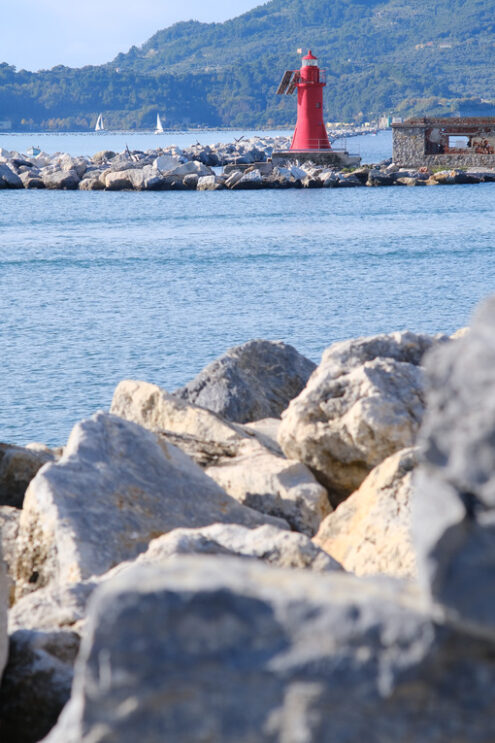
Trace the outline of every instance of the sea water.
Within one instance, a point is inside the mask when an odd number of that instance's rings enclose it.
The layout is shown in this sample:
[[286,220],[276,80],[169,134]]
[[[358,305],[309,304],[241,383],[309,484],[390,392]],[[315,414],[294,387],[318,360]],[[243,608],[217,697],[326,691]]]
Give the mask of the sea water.
[[0,191],[0,440],[22,444],[33,440],[62,445],[75,422],[110,404],[114,387],[125,378],[152,381],[171,391],[186,382],[229,347],[254,338],[282,339],[316,362],[329,344],[347,338],[404,329],[450,333],[467,324],[475,304],[495,290],[495,233],[493,211],[495,183],[469,186],[196,192],[104,192]]

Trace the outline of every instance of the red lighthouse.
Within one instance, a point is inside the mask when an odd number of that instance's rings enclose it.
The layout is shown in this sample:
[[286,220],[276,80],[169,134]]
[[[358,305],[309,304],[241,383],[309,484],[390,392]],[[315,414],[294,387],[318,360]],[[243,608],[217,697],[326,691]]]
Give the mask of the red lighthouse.
[[300,70],[288,70],[284,75],[277,91],[278,94],[292,94],[297,87],[298,94],[297,115],[297,122],[290,149],[299,151],[316,150],[331,150],[331,148],[323,119],[323,89],[326,85],[324,71],[318,67],[317,59],[310,50],[302,60],[302,66]]

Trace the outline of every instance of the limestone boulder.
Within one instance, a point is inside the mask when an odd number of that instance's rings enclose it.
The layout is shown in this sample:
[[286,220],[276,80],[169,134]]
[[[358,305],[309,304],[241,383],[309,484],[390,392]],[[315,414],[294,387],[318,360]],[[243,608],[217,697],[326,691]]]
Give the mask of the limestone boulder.
[[107,150],[102,150],[93,155],[92,160],[95,164],[100,165],[109,161],[113,159],[116,155],[115,151]]
[[230,349],[218,359],[212,362],[194,379],[175,393],[180,398],[217,412],[228,420],[244,423],[268,417],[279,417],[291,399],[297,396],[305,386],[309,377],[315,368],[315,364],[297,352],[294,347],[279,341],[253,340],[241,345]]
[[86,177],[81,180],[79,184],[79,190],[85,191],[89,191],[104,190],[105,186],[101,179],[99,174],[95,174],[90,177]]
[[70,170],[54,169],[50,167],[47,168],[44,168],[40,171],[45,188],[49,189],[74,190],[78,188],[81,178],[75,170]]
[[393,185],[394,181],[393,177],[389,174],[385,172],[378,169],[371,169],[368,174],[368,179],[366,183],[367,186],[388,186]]
[[106,190],[134,190],[134,181],[136,177],[133,167],[128,169],[115,171],[110,171],[103,175],[102,177],[104,184]]
[[258,559],[270,565],[287,568],[304,568],[321,572],[342,570],[341,565],[304,535],[278,529],[268,525],[252,529],[232,524],[215,524],[201,529],[177,529],[152,541],[147,551],[136,559],[136,564],[159,564],[169,559],[184,555],[202,554],[235,556]]
[[394,454],[372,470],[359,489],[354,493],[323,521],[313,542],[340,562],[345,569],[360,576],[379,574],[384,574],[400,578],[416,578],[415,556],[412,544],[411,525],[412,475],[417,462],[417,452],[413,449],[407,449]]
[[23,183],[21,179],[14,169],[10,167],[7,163],[0,162],[0,188],[11,188],[16,189],[23,188]]
[[178,164],[167,170],[167,174],[171,175],[175,175],[183,178],[187,175],[195,174],[200,178],[210,176],[214,176],[214,173],[210,167],[198,161],[189,161],[184,163]]
[[416,594],[395,581],[365,580],[341,573],[317,574],[307,571],[285,570],[231,557],[185,557],[164,567],[138,566],[101,585],[94,597],[76,668],[71,701],[45,743],[88,743],[93,740],[132,743],[137,739],[229,743],[317,741],[321,743],[346,743],[365,740],[369,743],[446,743],[489,743],[494,737],[495,666],[492,645],[433,623]]
[[239,170],[235,170],[231,172],[227,176],[225,183],[226,188],[233,189],[235,186],[241,179],[243,175],[243,172]]
[[493,593],[493,578],[495,574],[495,298],[490,298],[476,313],[469,331],[464,336],[437,349],[427,357],[428,404],[420,439],[423,456],[416,483],[413,517],[414,535],[421,581],[435,601],[445,607],[456,620],[495,638],[495,603]]
[[220,190],[225,187],[225,182],[223,178],[213,175],[207,175],[205,176],[200,176],[197,181],[196,189],[199,191],[211,191]]
[[82,157],[73,157],[68,154],[64,154],[60,159],[58,163],[59,167],[64,171],[74,171],[81,179],[86,172],[88,168],[89,162],[86,158]]
[[244,172],[241,177],[234,182],[229,179],[230,185],[228,187],[234,190],[247,190],[258,189],[263,186],[263,177],[259,169],[255,169],[249,172]]
[[26,630],[12,632],[9,645],[9,658],[0,687],[0,740],[4,743],[36,743],[49,733],[55,724],[64,706],[70,698],[74,663],[79,647],[79,636],[69,631],[46,632]]
[[331,509],[326,491],[316,480],[307,467],[299,462],[287,460],[266,433],[226,421],[215,413],[172,396],[157,386],[145,382],[124,381],[118,385],[113,397],[111,412],[159,433],[162,437],[188,454],[231,496],[244,505],[266,514],[284,519],[296,530],[311,536],[315,534],[321,521]]
[[7,579],[9,594],[13,599],[14,594],[16,561],[16,542],[19,530],[20,510],[14,507],[6,506],[0,506],[0,542],[2,546],[3,558],[7,575]]
[[155,170],[162,173],[166,173],[182,164],[182,160],[180,156],[168,155],[169,154],[164,154],[157,157],[154,161],[153,166]]
[[420,365],[424,354],[439,338],[407,332],[389,334],[336,343],[324,352],[321,363],[300,395],[292,401],[283,415],[279,433],[279,442],[286,456],[304,462],[327,488],[334,507],[358,488],[371,470],[396,451],[413,446],[424,410],[423,372]]
[[16,597],[53,582],[76,583],[93,575],[100,575],[119,563],[133,558],[145,550],[152,539],[175,528],[204,526],[213,523],[238,523],[253,527],[265,523],[284,524],[241,505],[228,495],[185,454],[136,424],[108,414],[100,413],[75,426],[60,460],[43,468],[31,483],[26,494],[23,512],[20,520],[16,569]]
[[18,508],[22,508],[25,492],[30,482],[43,465],[54,460],[56,456],[49,450],[36,450],[26,447],[0,443],[0,506],[12,506]]
[[100,576],[93,576],[81,582],[72,584],[50,584],[19,599],[11,608],[9,614],[9,633],[21,630],[37,630],[45,632],[71,631],[81,635],[86,618],[88,601],[97,587],[121,572],[139,564],[165,566],[169,560],[181,558],[185,555],[207,555],[234,556],[258,560],[274,566],[289,568],[303,568],[319,572],[342,571],[340,564],[324,551],[318,547],[306,536],[267,525],[251,529],[235,524],[214,524],[210,526],[194,529],[179,528],[151,541],[148,549],[133,561],[124,562]]
[[8,649],[8,618],[7,618],[9,602],[9,587],[5,565],[3,561],[3,556],[2,543],[0,538],[0,682],[1,680],[7,659]]
[[[80,636],[85,622],[88,601],[98,585],[105,580],[121,567],[120,565],[101,576],[93,576],[77,583],[65,584],[51,583],[33,592],[26,594],[17,600],[9,609],[9,620],[8,625],[10,634],[22,630],[31,630],[47,632],[70,631]],[[121,563],[122,566],[132,565],[133,561]]]
[[45,185],[38,170],[32,169],[21,173],[19,176],[22,182],[23,187],[27,189],[41,189],[45,188]]
[[359,187],[364,186],[360,178],[352,173],[346,174],[341,173],[338,177],[338,184],[337,184],[339,188],[352,187]]

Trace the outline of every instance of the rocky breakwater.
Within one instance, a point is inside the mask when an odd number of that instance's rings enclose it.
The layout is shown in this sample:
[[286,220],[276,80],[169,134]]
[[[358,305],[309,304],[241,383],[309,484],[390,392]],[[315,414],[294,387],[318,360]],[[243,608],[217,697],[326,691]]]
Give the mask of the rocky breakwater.
[[[91,157],[75,157],[61,153],[50,155],[44,153],[31,157],[17,152],[0,149],[0,189],[28,189],[161,191],[168,190],[194,190],[201,191],[294,188],[336,188],[394,186],[427,186],[475,183],[495,181],[495,171],[481,168],[432,172],[425,168],[414,170],[400,168],[389,161],[378,164],[343,170],[319,166],[309,161],[299,166],[296,162],[289,162],[283,167],[273,165],[270,160],[273,150],[287,148],[290,141],[283,138],[254,138],[227,144],[206,145],[196,144],[182,149],[174,146],[144,152],[127,150],[122,153],[104,150]],[[224,166],[224,172],[219,172],[220,166]]]
[[[8,567],[13,591],[0,575],[0,671],[5,663],[8,633],[9,656],[0,687],[0,737],[3,743],[68,743],[156,741],[235,743],[241,741],[346,743],[350,741],[432,743],[491,743],[495,738],[495,603],[492,586],[495,568],[492,481],[495,477],[495,364],[495,303],[492,299],[476,317],[469,333],[451,338],[402,332],[334,344],[327,349],[318,368],[283,342],[252,341],[227,352],[182,389],[170,392],[155,383],[128,380],[117,385],[109,414],[101,411],[76,426],[62,451],[16,447],[9,459],[0,530],[10,555]],[[8,492],[17,462],[20,474],[15,499]]]

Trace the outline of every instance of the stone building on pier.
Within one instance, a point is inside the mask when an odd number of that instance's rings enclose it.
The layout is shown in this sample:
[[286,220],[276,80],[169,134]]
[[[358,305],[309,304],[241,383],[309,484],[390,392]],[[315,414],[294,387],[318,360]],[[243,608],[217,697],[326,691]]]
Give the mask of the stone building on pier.
[[454,168],[473,167],[477,166],[495,168],[495,117],[449,118],[428,118],[424,117],[392,124],[393,136],[393,162],[402,167]]

